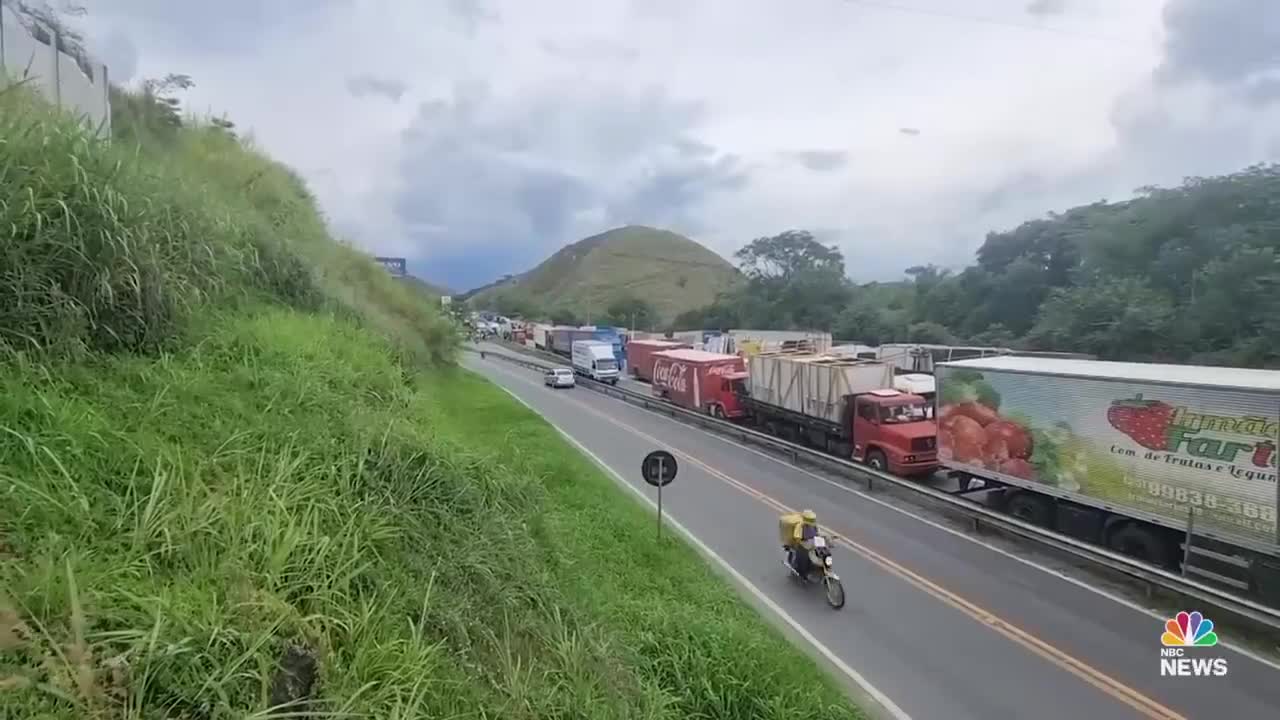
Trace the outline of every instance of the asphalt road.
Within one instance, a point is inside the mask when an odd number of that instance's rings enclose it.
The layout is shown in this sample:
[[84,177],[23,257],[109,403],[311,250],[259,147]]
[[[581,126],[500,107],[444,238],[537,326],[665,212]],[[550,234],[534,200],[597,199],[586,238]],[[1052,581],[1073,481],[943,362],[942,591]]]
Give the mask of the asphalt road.
[[[466,364],[517,396],[629,483],[653,495],[637,474],[643,455],[656,448],[671,450],[681,464],[678,479],[664,491],[664,510],[735,571],[749,597],[804,646],[808,634],[840,663],[832,662],[864,704],[877,697],[887,698],[878,715],[921,720],[1176,718],[1230,720],[1276,717],[1280,704],[1280,668],[1227,647],[1188,649],[1187,656],[1228,660],[1226,677],[1161,677],[1160,668],[1162,618],[936,524],[922,521],[849,487],[689,426],[584,388],[553,390],[542,386],[539,374],[499,360],[466,355]],[[818,588],[797,587],[782,568],[776,521],[782,509],[814,508],[824,526],[844,539],[834,556],[849,598],[843,611],[831,611]]]

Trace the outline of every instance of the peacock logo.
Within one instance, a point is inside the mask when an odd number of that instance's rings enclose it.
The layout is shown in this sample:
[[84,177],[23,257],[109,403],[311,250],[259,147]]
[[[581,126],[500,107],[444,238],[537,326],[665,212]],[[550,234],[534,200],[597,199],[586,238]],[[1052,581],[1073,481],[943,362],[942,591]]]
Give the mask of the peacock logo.
[[1181,611],[1173,618],[1166,620],[1161,639],[1162,644],[1166,647],[1211,647],[1218,645],[1218,637],[1214,629],[1213,621],[1205,617],[1198,611],[1191,612]]

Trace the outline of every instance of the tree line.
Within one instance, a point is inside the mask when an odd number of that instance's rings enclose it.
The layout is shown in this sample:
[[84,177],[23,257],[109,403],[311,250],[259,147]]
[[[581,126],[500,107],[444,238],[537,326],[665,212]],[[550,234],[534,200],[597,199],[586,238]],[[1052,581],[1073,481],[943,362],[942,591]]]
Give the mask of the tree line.
[[907,268],[903,281],[856,284],[846,279],[843,253],[799,229],[755,239],[735,254],[745,280],[706,307],[681,314],[672,325],[681,329],[739,327],[828,330],[838,339],[865,343],[906,342],[981,345],[1092,353],[1104,359],[1280,368],[1280,255],[1280,165],[1269,164],[1218,177],[1189,178],[1176,188],[1142,187],[1130,201],[1084,205],[1024,223],[1010,231],[988,233],[971,265],[958,272],[929,265]]

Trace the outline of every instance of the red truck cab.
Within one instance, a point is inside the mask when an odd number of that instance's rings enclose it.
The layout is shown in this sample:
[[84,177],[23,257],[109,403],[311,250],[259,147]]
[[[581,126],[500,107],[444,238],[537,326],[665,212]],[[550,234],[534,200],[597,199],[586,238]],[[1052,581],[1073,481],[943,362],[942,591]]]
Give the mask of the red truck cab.
[[737,418],[746,414],[738,396],[743,380],[748,377],[743,359],[739,356],[715,353],[692,349],[675,349],[652,353],[653,363],[652,390],[654,396],[662,397],[679,406],[721,418]]
[[938,468],[936,441],[937,426],[931,405],[924,397],[891,389],[880,389],[854,396],[848,406],[850,410],[850,433],[853,459],[880,470],[903,476],[914,476],[930,474]]

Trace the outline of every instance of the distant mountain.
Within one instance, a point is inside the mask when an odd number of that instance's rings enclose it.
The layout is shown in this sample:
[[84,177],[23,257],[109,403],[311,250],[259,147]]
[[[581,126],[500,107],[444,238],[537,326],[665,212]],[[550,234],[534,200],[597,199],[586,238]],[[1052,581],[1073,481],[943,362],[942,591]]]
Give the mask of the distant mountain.
[[481,304],[503,292],[517,293],[542,308],[569,308],[584,318],[591,314],[598,316],[612,300],[627,297],[638,297],[651,303],[663,320],[670,320],[682,312],[707,305],[722,291],[736,283],[740,272],[723,258],[691,239],[673,232],[642,226],[624,226],[568,245],[528,272],[505,278],[468,292],[466,296]]

